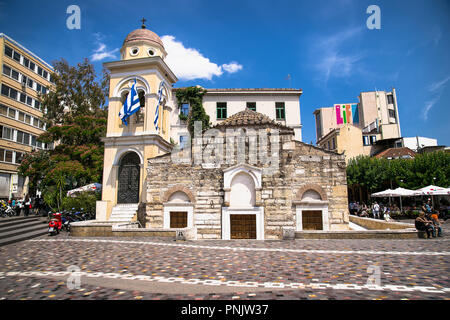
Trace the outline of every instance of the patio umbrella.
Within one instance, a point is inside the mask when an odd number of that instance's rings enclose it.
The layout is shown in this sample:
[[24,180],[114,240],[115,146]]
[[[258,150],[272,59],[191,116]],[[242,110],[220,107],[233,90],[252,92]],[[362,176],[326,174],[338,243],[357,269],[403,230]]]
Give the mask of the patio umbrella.
[[429,185],[429,186],[419,189],[415,191],[415,195],[427,195],[431,196],[432,200],[432,204],[434,208],[434,196],[437,195],[450,195],[450,188],[445,188],[432,185]]
[[402,188],[401,187],[394,189],[393,192],[395,195],[400,197],[400,208],[402,212],[402,196],[413,196],[415,195],[415,191],[413,190]]
[[373,197],[389,197],[389,206],[391,203],[391,198],[393,190],[389,189],[386,190],[372,194],[370,195]]
[[67,192],[67,196],[75,196],[75,194],[79,192],[92,191],[99,191],[102,189],[102,185],[98,183],[94,183],[74,189],[70,190]]
[[414,190],[405,189],[400,187],[393,190],[389,189],[384,191],[373,194],[372,195],[372,196],[379,197],[399,197],[400,199],[400,209],[402,212],[402,197],[408,196],[412,196],[416,195]]
[[431,185],[428,186],[417,190],[415,192],[416,195],[450,195],[450,189]]

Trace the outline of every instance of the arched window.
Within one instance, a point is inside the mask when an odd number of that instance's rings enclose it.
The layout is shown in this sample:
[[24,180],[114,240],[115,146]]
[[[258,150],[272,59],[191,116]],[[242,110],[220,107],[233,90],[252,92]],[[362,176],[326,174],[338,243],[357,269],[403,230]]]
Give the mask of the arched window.
[[230,207],[255,207],[255,184],[253,179],[248,173],[242,172],[235,175],[232,180],[231,184],[230,203]]

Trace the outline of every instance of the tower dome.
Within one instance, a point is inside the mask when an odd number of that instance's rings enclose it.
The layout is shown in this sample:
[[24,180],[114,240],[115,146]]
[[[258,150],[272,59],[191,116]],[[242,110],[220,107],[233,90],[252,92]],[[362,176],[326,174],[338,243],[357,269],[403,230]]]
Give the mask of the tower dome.
[[135,42],[139,42],[143,41],[153,43],[155,44],[163,47],[163,43],[157,34],[150,30],[145,28],[141,28],[133,31],[128,34],[123,43],[123,45],[131,44],[131,43]]
[[121,59],[124,60],[139,58],[150,57],[158,56],[164,59],[167,54],[164,48],[164,44],[158,35],[152,31],[146,28],[144,23],[146,19],[142,19],[143,23],[140,29],[136,29],[128,34],[123,43],[121,50]]

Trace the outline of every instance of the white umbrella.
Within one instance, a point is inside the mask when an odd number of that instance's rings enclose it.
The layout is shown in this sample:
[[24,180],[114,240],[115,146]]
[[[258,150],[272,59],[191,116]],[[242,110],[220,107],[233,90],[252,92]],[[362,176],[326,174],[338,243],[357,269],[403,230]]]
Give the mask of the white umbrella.
[[432,205],[434,208],[434,196],[437,195],[450,195],[450,188],[445,188],[432,185],[429,185],[429,186],[419,189],[415,191],[415,195],[427,195],[431,196],[432,200]]
[[372,194],[372,197],[400,197],[400,208],[402,212],[402,201],[401,197],[404,196],[413,196],[415,195],[415,191],[413,190],[405,189],[400,187],[393,190],[389,189],[388,189],[384,191]]
[[393,190],[389,189],[375,193],[371,194],[372,197],[391,197],[392,195]]
[[85,186],[70,190],[67,192],[67,196],[75,195],[77,192],[94,191],[99,191],[102,189],[102,185],[98,183],[93,183]]
[[400,198],[400,209],[402,213],[402,196],[413,196],[415,195],[415,191],[414,190],[406,189],[400,187],[393,190],[394,196],[399,196]]
[[428,186],[417,190],[415,192],[416,195],[450,195],[450,189],[431,185]]

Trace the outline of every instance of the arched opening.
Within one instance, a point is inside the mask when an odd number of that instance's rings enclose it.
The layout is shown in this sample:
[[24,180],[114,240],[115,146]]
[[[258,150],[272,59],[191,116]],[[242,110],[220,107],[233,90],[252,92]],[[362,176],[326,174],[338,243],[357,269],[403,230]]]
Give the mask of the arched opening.
[[140,185],[140,159],[137,153],[133,152],[129,152],[124,155],[120,161],[119,167],[118,180],[118,187],[117,202],[118,204],[133,203],[139,203]]
[[167,202],[164,203],[164,228],[175,228],[177,229],[191,227],[193,226],[193,204],[189,195],[181,190],[176,190],[168,196],[166,195]]
[[190,201],[189,197],[185,193],[181,191],[176,191],[178,192],[175,192],[169,197],[168,202],[171,203],[186,203],[190,202]]
[[[144,123],[145,97],[145,91],[142,89],[138,89],[138,93],[140,104],[140,109],[131,116],[131,121],[129,122],[139,124]],[[121,93],[121,97],[120,102],[121,100],[121,106],[124,105],[129,93],[129,90],[126,90]]]
[[305,191],[302,196],[302,201],[307,201],[322,200],[321,196],[320,195],[317,191],[310,189],[306,191]]
[[242,208],[249,207],[255,207],[255,184],[253,178],[248,174],[244,172],[240,173],[236,174],[233,178],[231,182],[230,203],[230,207],[238,207]]
[[300,189],[297,194],[297,204],[296,208],[297,222],[297,231],[308,230],[329,230],[328,207],[328,202],[326,199],[326,195],[321,188],[314,185],[307,185]]

